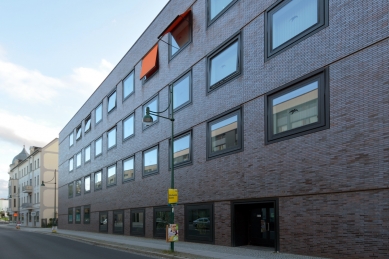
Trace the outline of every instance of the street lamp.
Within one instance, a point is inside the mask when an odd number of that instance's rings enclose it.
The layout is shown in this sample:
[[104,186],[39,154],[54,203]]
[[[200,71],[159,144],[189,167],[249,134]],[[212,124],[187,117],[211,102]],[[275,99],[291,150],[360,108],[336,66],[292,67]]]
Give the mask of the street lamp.
[[[171,189],[174,189],[174,142],[173,144],[174,136],[174,118],[173,97],[173,87],[171,84],[169,87],[170,101],[168,106],[165,110],[161,112],[157,112],[151,111],[149,107],[146,107],[146,114],[143,118],[143,122],[146,126],[150,126],[153,122],[153,119],[151,115],[152,115],[166,119],[170,120],[171,122],[171,157]],[[174,224],[174,204],[173,204],[168,203],[171,205],[171,209],[170,222],[172,224]],[[159,115],[169,109],[171,106],[171,110],[170,117],[166,117]],[[170,247],[172,252],[174,252],[174,242],[170,242]]]
[[[52,233],[56,233],[57,232],[56,219],[56,189],[57,191],[56,184],[56,170],[55,168],[54,174],[54,178],[49,181],[44,182],[43,180],[41,186],[44,187],[45,185],[45,183],[53,184],[55,185],[54,190],[54,214],[52,226]],[[50,183],[53,181],[54,179],[54,183]]]

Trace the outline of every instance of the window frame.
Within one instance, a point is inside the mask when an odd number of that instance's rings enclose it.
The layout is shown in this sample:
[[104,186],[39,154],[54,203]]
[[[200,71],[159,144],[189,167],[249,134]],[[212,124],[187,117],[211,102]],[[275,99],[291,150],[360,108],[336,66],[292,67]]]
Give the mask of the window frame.
[[[94,145],[95,143],[94,148],[95,153],[94,151],[94,157],[96,158],[100,156],[102,156],[103,150],[103,136],[101,136],[95,140],[94,143]],[[98,154],[96,154],[96,144],[101,138],[101,152]]]
[[[114,210],[113,213],[112,230],[114,234],[124,234],[125,222],[125,214],[124,210]],[[115,213],[116,215],[118,214],[122,214],[123,216],[123,220],[122,218],[123,225],[120,231],[116,230],[115,225]]]
[[[304,76],[294,80],[271,91],[265,94],[265,113],[264,111],[265,119],[265,145],[301,136],[330,128],[330,119],[329,115],[330,111],[329,94],[329,68],[324,68],[312,72]],[[319,118],[317,122],[312,123],[276,134],[273,133],[273,127],[272,100],[302,87],[316,81],[318,81],[318,114]]]
[[[145,230],[146,226],[145,217],[145,209],[131,209],[130,212],[130,235],[133,236],[145,236]],[[143,213],[143,232],[137,233],[135,232],[134,234],[133,226],[132,228],[134,217],[134,213]]]
[[[157,103],[157,105],[158,111],[155,112],[159,112],[159,95],[158,93],[152,97],[145,102],[142,106],[142,119],[144,115],[145,117],[147,105],[156,99]],[[150,126],[145,126],[145,125],[142,121],[142,129],[143,131],[150,128],[154,125],[159,122],[159,117],[154,115],[152,115],[156,117],[156,118]]]
[[[80,125],[76,127],[76,141],[80,140],[82,137],[82,126],[80,123]],[[78,137],[77,138],[78,132],[80,132],[80,136]]]
[[[107,95],[107,114],[109,114],[117,108],[117,92],[115,87],[115,91],[114,89],[110,94]],[[115,102],[114,107],[112,107],[109,111],[109,103],[110,99],[115,93]]]
[[315,24],[280,45],[274,49],[271,49],[272,45],[272,37],[273,33],[272,28],[272,15],[278,11],[292,1],[290,0],[278,0],[272,5],[264,12],[264,20],[265,24],[264,29],[265,58],[265,62],[276,56],[315,34],[325,28],[329,25],[329,0],[318,0],[318,17],[319,21]]
[[[74,182],[70,182],[72,183],[68,183],[68,197],[69,199],[74,197]],[[71,187],[72,193],[70,196],[69,191]]]
[[[100,170],[95,172],[94,173],[94,182],[93,180],[94,184],[94,191],[97,191],[102,190],[103,183],[102,181],[103,177],[103,173],[102,170]],[[101,177],[100,181],[101,183],[99,188],[96,188],[96,176],[99,172],[100,174],[100,179]]]
[[[117,163],[113,163],[115,164],[112,164],[108,166],[107,165],[106,173],[107,171],[106,176],[106,186],[107,188],[113,186],[117,185]],[[111,167],[115,167],[115,179],[114,183],[109,183],[109,174],[108,172],[110,168],[113,168]]]
[[[122,120],[122,140],[123,142],[129,139],[134,136],[135,136],[135,112],[134,112],[130,114]],[[130,135],[126,137],[124,135],[125,129],[124,131],[125,127],[125,122],[129,119],[131,118],[129,117],[133,117],[133,133]]]
[[[242,71],[243,57],[242,52],[242,32],[240,31],[233,35],[213,50],[207,57],[207,94],[219,88],[240,75]],[[221,79],[212,85],[211,84],[212,64],[211,60],[220,54],[236,42],[238,43],[237,60],[237,67],[236,71],[232,73]]]
[[[80,179],[75,180],[75,190],[76,188],[75,194],[76,198],[77,196],[81,196],[82,194],[82,178],[78,178]],[[80,191],[78,195],[77,191],[77,183],[80,182]]]
[[[90,205],[86,205],[84,206],[83,207],[83,224],[90,224],[90,220],[91,210],[90,211],[91,207]],[[89,209],[89,214],[88,218],[85,217],[86,213],[85,212],[86,209]],[[85,219],[89,219],[88,221]]]
[[70,133],[69,136],[69,148],[73,146],[74,144],[74,131]]
[[239,0],[233,0],[224,8],[213,18],[211,20],[211,9],[210,5],[212,0],[207,0],[207,23],[208,27],[210,26],[219,18],[231,7]]
[[[68,208],[68,220],[68,224],[73,224],[74,220],[74,212],[73,208]],[[72,217],[72,218],[71,222],[69,219],[69,215],[73,216]],[[69,213],[71,210],[71,214],[69,214]]]
[[[95,111],[95,126],[100,123],[103,119],[103,102],[100,103],[100,104],[96,106]],[[97,111],[100,106],[101,106],[101,116],[100,120],[96,121],[97,119]]]
[[[157,220],[156,213],[159,212],[167,212],[171,213],[171,207],[165,206],[161,207],[153,207],[153,237],[156,238],[161,238],[165,239],[166,237],[166,231],[162,232],[157,232],[156,221]],[[170,216],[169,214],[169,218],[170,220]],[[168,223],[169,225],[169,222]]]
[[[115,125],[114,127],[110,128],[107,132],[107,149],[108,151],[116,147],[117,145],[117,126]],[[110,141],[109,134],[113,131],[115,131],[115,141],[114,145],[110,146],[109,147]]]
[[[91,174],[90,174],[84,177],[84,194],[90,193],[91,191]],[[86,183],[85,179],[88,178],[89,176],[89,191],[87,191],[85,187],[86,187]]]
[[[74,171],[74,157],[72,157],[68,160],[69,162],[68,166],[69,164],[69,173]],[[70,168],[70,165],[72,165],[72,168]]]
[[[185,237],[185,241],[197,241],[209,243],[213,243],[215,239],[215,230],[214,232],[215,225],[214,218],[215,220],[214,211],[214,204],[212,203],[206,203],[202,204],[192,204],[184,205],[184,212],[185,210],[184,219]],[[211,217],[210,224],[210,237],[202,237],[194,236],[190,235],[189,226],[189,220],[190,210],[200,210],[202,209],[209,209],[210,211],[210,219]]]
[[[122,160],[122,183],[130,182],[135,180],[135,155],[131,155],[133,156],[130,156]],[[124,165],[125,161],[130,160],[128,159],[132,159],[133,161],[133,167],[134,173],[132,178],[125,179],[124,176]]]
[[[76,155],[76,169],[82,166],[82,150],[80,150]],[[80,163],[78,166],[78,158],[80,158]]]
[[192,30],[193,32],[192,24],[193,26],[192,19],[192,12],[191,12],[171,31],[173,31],[177,28],[184,22],[188,19],[189,33],[189,38],[188,42],[187,42],[173,54],[172,53],[172,46],[173,48],[172,41],[172,34],[170,31],[168,34],[168,57],[169,62],[181,52],[189,45],[192,43],[193,34]]
[[[244,116],[243,110],[243,106],[240,106],[233,109],[231,109],[221,114],[214,117],[207,121],[207,138],[206,142],[207,152],[207,160],[209,160],[220,157],[244,151],[244,140],[243,138],[244,130],[243,126],[244,122],[243,120]],[[233,116],[235,113],[238,117],[237,119],[238,141],[239,143],[237,147],[219,151],[217,152],[212,152],[211,147],[212,149],[211,130],[211,126],[226,119],[226,117]]]
[[[85,164],[91,161],[91,144],[90,144],[84,148],[84,162]],[[89,158],[87,161],[86,158],[87,150],[89,147]]]
[[[99,232],[106,233],[108,233],[108,225],[109,227],[108,220],[109,222],[108,217],[109,216],[108,211],[100,211],[99,214],[99,220],[98,218],[99,226]],[[100,220],[101,218],[101,216],[106,216],[107,224],[101,224]],[[101,225],[106,225],[106,230],[101,230],[101,226],[100,228]]]
[[[81,206],[77,206],[79,207],[75,207],[75,224],[81,224],[82,220]],[[77,210],[78,210],[80,211],[79,216],[80,214],[80,219],[81,220],[77,221],[77,216],[76,218],[77,214]]]
[[[189,135],[189,141],[190,139],[189,148],[189,161],[185,161],[174,165],[174,168],[178,168],[193,164],[192,159],[193,138],[192,129],[190,130],[185,132],[178,135],[174,136],[173,143],[174,145],[174,140],[179,139],[185,137]],[[171,152],[169,152],[169,170],[171,170],[171,165],[172,167],[171,160],[172,162],[171,156]],[[171,137],[169,140],[169,150],[171,150],[171,144],[172,146]]]
[[[147,149],[142,151],[142,178],[143,178],[157,174],[159,174],[159,144],[157,144]],[[145,171],[145,153],[154,149],[157,149],[157,169],[155,171],[148,173],[145,174],[144,169]]]
[[[132,69],[122,80],[122,91],[123,95],[122,102],[123,102],[129,98],[129,97],[135,93],[135,69]],[[126,96],[124,96],[124,90],[125,84],[124,86],[125,81],[132,75],[133,77],[132,83],[133,85],[133,90]]]
[[[92,118],[90,113],[85,119],[84,122],[84,134],[85,134],[91,131],[92,127],[92,123],[91,120]],[[89,129],[86,128],[87,122],[89,118],[90,123],[89,124]]]
[[[189,75],[189,100],[187,101],[175,108],[172,107],[174,112],[174,113],[184,108],[192,103],[192,85],[193,87],[192,80],[192,69],[189,69],[191,70],[185,72],[172,82],[169,86],[169,91],[173,90],[174,91],[174,85],[179,83],[185,79],[187,75],[188,77]],[[170,93],[169,96],[169,102],[171,98],[171,97]],[[171,109],[169,109],[169,114],[171,114]],[[174,96],[174,92],[173,93]],[[174,103],[173,104],[174,106]]]

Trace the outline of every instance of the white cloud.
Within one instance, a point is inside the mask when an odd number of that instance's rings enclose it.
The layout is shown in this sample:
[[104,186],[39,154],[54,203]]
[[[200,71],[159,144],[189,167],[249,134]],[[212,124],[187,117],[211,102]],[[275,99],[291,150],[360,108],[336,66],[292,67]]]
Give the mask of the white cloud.
[[8,182],[9,181],[5,180],[0,179],[0,198],[7,198],[8,194]]

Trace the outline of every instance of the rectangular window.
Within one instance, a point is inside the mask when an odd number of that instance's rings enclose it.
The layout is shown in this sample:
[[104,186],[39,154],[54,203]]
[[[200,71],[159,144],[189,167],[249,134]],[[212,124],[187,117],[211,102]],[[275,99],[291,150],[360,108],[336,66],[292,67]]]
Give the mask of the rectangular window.
[[123,161],[123,181],[133,180],[134,178],[134,157],[130,157],[132,158],[128,158]]
[[168,225],[170,220],[170,218],[171,208],[167,207],[163,207],[161,208],[154,208],[154,237],[161,238],[166,238],[166,225]]
[[113,165],[109,167],[108,166],[107,173],[107,186],[115,185],[116,183],[116,164]]
[[152,174],[158,173],[158,146],[157,146],[143,152],[143,176],[146,176]]
[[85,127],[84,131],[85,133],[91,130],[91,115],[89,115],[85,120]]
[[144,236],[145,234],[144,224],[145,220],[145,216],[144,209],[133,209],[135,210],[131,210],[131,218],[130,235],[140,236]]
[[[147,103],[143,105],[143,116],[147,115],[146,114],[146,108],[149,107],[150,111],[156,112],[160,111],[158,109],[158,96],[157,96],[151,100]],[[150,115],[153,119],[153,124],[157,122],[158,121],[158,117],[150,114]],[[143,124],[143,129],[150,127]]]
[[68,223],[71,224],[73,223],[73,208],[68,208]]
[[175,111],[185,106],[190,103],[191,103],[191,93],[192,89],[191,76],[191,71],[180,78],[172,84],[173,88],[173,105],[174,111]]
[[[188,133],[175,138],[174,139],[174,166],[178,166],[190,163],[191,161],[191,133]],[[171,167],[171,163],[170,161],[170,165]]]
[[96,107],[95,112],[95,124],[98,124],[102,119],[102,106],[103,104],[101,103]]
[[241,68],[241,63],[240,59],[241,57],[240,52],[241,38],[239,34],[230,39],[226,43],[219,47],[209,55],[207,59],[208,67],[208,92],[218,87],[240,74]]
[[81,160],[82,156],[81,151],[76,155],[76,166],[77,168],[81,166]]
[[213,204],[204,204],[200,205],[185,205],[185,240],[192,241],[213,242]]
[[184,19],[172,30],[171,31],[169,35],[169,55],[170,59],[172,58],[188,45],[191,41],[191,16],[189,12]]
[[69,161],[69,172],[73,171],[74,161],[74,160],[72,157]]
[[224,155],[231,152],[237,152],[241,151],[243,146],[242,135],[242,121],[241,110],[239,109],[216,119],[214,119],[208,122],[208,129],[207,133],[208,137],[207,145],[208,157],[209,158],[217,156]]
[[208,0],[208,25],[212,24],[215,20],[219,18],[228,8],[234,4],[237,0]]
[[328,0],[290,0],[288,1],[279,1],[268,9],[265,13],[266,29],[265,34],[265,38],[267,53],[267,59],[273,56],[277,53],[286,49],[324,28],[328,25]]
[[107,135],[108,139],[108,149],[109,149],[116,146],[116,127],[112,128],[112,129],[108,131]]
[[80,224],[81,222],[81,207],[76,207],[75,210],[75,222],[76,224]]
[[114,91],[108,98],[108,108],[107,106],[108,110],[107,109],[108,113],[113,110],[116,106],[116,91]]
[[76,196],[82,195],[81,194],[81,189],[82,181],[83,180],[80,179],[76,180]]
[[85,163],[89,161],[90,161],[91,147],[90,145],[88,146],[84,149],[84,159]]
[[122,210],[118,210],[120,211],[113,211],[113,233],[118,233],[123,234],[124,232],[124,211]]
[[124,100],[130,96],[134,91],[134,71],[132,71],[123,81],[123,100]]
[[74,133],[72,132],[69,136],[69,147],[71,147],[74,143]]
[[82,135],[81,132],[82,134],[81,129],[81,125],[79,125],[76,129],[76,140],[79,140],[81,137]]
[[84,206],[84,224],[89,224],[90,222],[90,206]]
[[87,175],[84,179],[84,193],[89,193],[91,189],[91,180],[90,182],[91,178],[89,174],[88,177]]
[[328,95],[328,82],[326,69],[319,72],[316,71],[304,77],[272,91],[266,95],[267,133],[266,142],[270,143],[281,140],[302,135],[329,128]]
[[130,115],[130,116],[123,120],[123,140],[125,140],[134,135],[134,114]]
[[102,154],[102,137],[101,137],[95,141],[95,157],[96,157]]
[[95,190],[99,190],[102,189],[102,173],[100,170],[98,173],[97,171],[94,175]]
[[108,212],[104,211],[106,212],[100,212],[99,215],[99,232],[108,232]]

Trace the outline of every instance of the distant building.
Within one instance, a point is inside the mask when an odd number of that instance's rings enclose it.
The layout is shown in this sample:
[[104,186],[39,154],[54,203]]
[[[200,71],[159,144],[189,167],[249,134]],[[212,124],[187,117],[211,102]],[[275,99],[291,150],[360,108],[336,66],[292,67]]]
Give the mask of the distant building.
[[0,198],[0,213],[4,213],[4,216],[7,217],[8,215],[8,210],[9,200],[4,198]]
[[[13,160],[8,173],[10,177],[9,184],[9,203],[10,221],[15,222],[20,221],[23,226],[39,227],[48,224],[50,219],[54,218],[54,192],[56,192],[54,182],[58,182],[58,173],[56,179],[54,179],[54,172],[58,167],[58,139],[56,138],[45,146],[43,148],[32,146],[28,153],[24,148]],[[42,181],[45,181],[45,186],[41,186]]]

